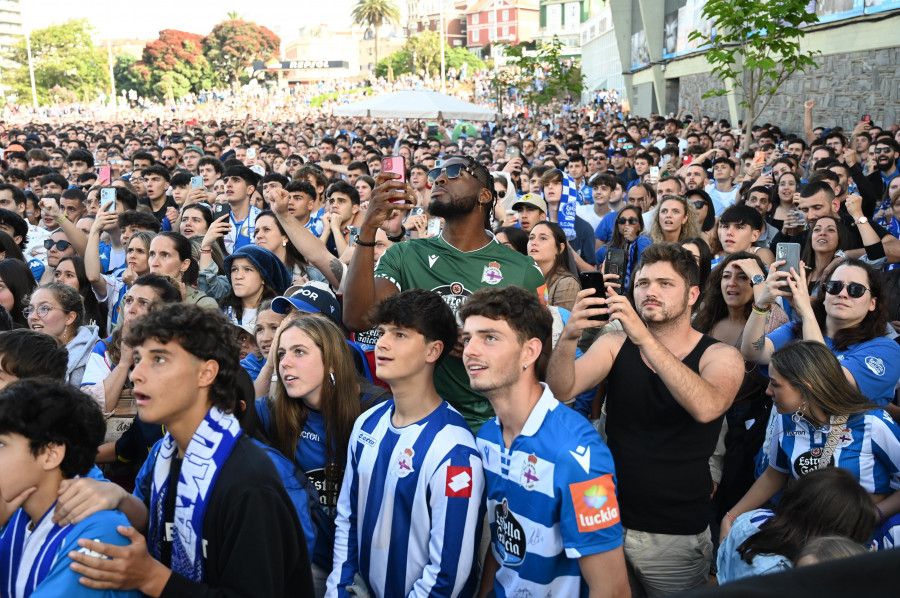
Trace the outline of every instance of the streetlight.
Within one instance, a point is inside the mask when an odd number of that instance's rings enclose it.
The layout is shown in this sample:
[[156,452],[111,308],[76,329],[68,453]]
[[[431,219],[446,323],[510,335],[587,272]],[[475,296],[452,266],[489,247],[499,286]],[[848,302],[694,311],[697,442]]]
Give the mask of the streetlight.
[[30,33],[25,32],[27,56],[29,65],[30,78],[33,100],[33,106],[36,111],[38,107],[33,61],[30,44]]

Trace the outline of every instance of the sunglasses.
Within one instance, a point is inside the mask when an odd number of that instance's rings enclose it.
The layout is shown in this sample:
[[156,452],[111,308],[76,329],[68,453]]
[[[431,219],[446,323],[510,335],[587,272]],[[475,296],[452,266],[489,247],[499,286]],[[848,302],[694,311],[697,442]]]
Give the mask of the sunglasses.
[[58,251],[65,251],[71,244],[69,241],[63,240],[54,241],[50,239],[46,239],[44,242],[45,249],[49,250],[55,245]]
[[706,204],[706,202],[702,200],[698,200],[692,202],[696,210],[697,209],[702,209]]
[[623,145],[623,149],[627,150],[634,149],[634,145],[629,144],[627,145]]
[[444,173],[448,179],[455,179],[460,176],[462,171],[464,171],[474,178],[476,176],[473,170],[463,163],[458,163],[447,166],[430,170],[427,174],[427,179],[430,184],[432,184]]
[[873,149],[874,154],[883,153],[888,153],[892,151],[892,148],[888,147],[884,147],[878,148],[877,147]]
[[870,289],[859,283],[845,283],[841,281],[829,281],[823,285],[826,292],[831,295],[839,295],[846,285],[848,295],[852,298],[860,298]]
[[616,219],[616,223],[619,225],[627,225],[625,224],[634,225],[640,221],[636,218],[632,217],[628,218],[621,217]]

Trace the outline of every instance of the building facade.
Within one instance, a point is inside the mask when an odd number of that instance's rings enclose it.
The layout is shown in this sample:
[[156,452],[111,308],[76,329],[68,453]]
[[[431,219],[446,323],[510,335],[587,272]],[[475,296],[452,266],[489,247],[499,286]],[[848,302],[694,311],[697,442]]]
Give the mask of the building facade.
[[538,33],[535,37],[536,41],[542,44],[550,44],[554,37],[558,37],[563,47],[562,52],[565,57],[576,57],[581,55],[581,34],[582,24],[589,19],[591,4],[588,0],[540,0],[540,25]]
[[613,28],[612,13],[608,4],[604,4],[598,13],[592,16],[582,25],[581,34],[581,68],[584,79],[585,90],[582,95],[582,101],[587,103],[592,102],[599,91],[615,90],[620,98],[626,98],[625,81],[614,29]]
[[540,10],[538,4],[525,0],[479,0],[466,11],[467,33],[466,47],[480,57],[484,57],[486,48],[495,43],[503,43],[514,45],[534,39],[538,32],[540,23]]

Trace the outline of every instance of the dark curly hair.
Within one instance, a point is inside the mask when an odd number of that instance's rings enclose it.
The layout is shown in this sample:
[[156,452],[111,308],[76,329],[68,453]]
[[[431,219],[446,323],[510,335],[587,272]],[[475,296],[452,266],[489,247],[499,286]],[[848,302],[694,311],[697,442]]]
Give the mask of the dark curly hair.
[[390,296],[380,303],[375,312],[373,326],[384,324],[391,324],[416,331],[425,337],[426,342],[441,341],[444,346],[436,365],[454,348],[458,338],[458,329],[456,319],[452,311],[440,295],[432,291],[417,289],[412,289]]
[[239,368],[239,347],[234,337],[232,323],[219,312],[190,304],[177,303],[168,305],[157,311],[153,311],[138,318],[131,322],[123,340],[131,347],[136,347],[151,339],[164,344],[175,341],[186,351],[201,360],[215,360],[219,365],[218,373],[210,389],[209,394],[212,405],[226,411],[233,411],[235,403],[236,374]]
[[68,352],[65,346],[60,346],[52,336],[27,329],[17,329],[0,333],[0,359],[3,371],[19,379],[26,378],[39,378],[65,381],[68,358]]
[[504,288],[485,288],[478,291],[467,300],[460,312],[460,317],[463,322],[470,316],[481,316],[494,320],[504,320],[515,333],[520,344],[532,338],[536,338],[546,345],[550,339],[552,331],[552,317],[548,309],[541,304],[536,294],[517,286],[511,286]]
[[28,439],[31,453],[37,456],[41,450],[51,444],[65,445],[65,455],[60,465],[60,469],[66,478],[87,474],[92,467],[96,456],[97,449],[103,441],[106,430],[104,418],[96,402],[85,394],[61,380],[51,380],[43,378],[35,378],[12,383],[0,393],[0,433],[16,433]]

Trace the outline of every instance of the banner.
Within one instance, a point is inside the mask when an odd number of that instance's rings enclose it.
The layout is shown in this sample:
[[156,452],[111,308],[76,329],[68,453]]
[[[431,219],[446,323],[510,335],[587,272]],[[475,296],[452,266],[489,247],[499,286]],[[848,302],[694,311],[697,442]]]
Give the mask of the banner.
[[631,44],[631,69],[634,70],[650,65],[649,51],[645,31],[642,29],[632,35]]

